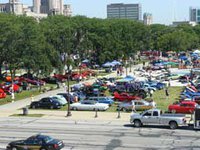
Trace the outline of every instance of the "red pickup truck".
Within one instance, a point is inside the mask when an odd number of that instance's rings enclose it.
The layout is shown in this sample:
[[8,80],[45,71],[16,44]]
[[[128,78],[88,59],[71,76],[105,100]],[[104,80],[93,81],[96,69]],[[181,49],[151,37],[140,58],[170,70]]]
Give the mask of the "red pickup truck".
[[130,95],[127,93],[123,93],[119,94],[118,92],[114,92],[114,98],[115,100],[124,101],[138,100],[142,99],[140,97],[136,96]]
[[195,108],[197,104],[196,102],[190,101],[181,101],[183,102],[172,104],[173,105],[169,105],[168,110],[169,112],[176,113],[190,114],[194,113]]

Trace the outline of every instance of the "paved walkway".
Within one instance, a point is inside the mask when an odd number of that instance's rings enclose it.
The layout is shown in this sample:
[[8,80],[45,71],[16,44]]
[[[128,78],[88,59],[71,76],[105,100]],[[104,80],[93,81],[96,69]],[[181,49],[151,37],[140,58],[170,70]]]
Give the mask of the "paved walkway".
[[[129,121],[130,113],[123,113],[121,114],[121,118],[117,118],[118,115],[117,112],[113,113],[109,112],[98,112],[98,118],[95,118],[95,112],[91,112],[77,111],[78,112],[73,111],[71,116],[70,119],[75,120],[79,119],[80,120],[92,119],[97,120],[97,119],[100,120],[123,120]],[[28,98],[3,105],[0,106],[0,117],[7,117],[13,114],[22,114],[22,110],[21,108],[25,107],[31,103],[31,98],[32,97]],[[56,111],[42,110],[29,110],[29,113],[32,114],[44,114],[43,118],[63,118],[66,116],[66,112],[65,111],[61,111],[55,110]],[[36,96],[34,96],[34,100],[38,100],[44,97],[49,97],[47,96],[55,95],[60,92],[65,92],[63,87],[62,87],[59,89],[55,90],[46,92]],[[118,73],[114,72],[110,74],[106,76],[109,77],[116,77]],[[137,68],[143,66],[140,64],[138,65],[133,66],[133,68]],[[90,82],[95,80],[94,78],[86,81],[84,82]],[[128,73],[129,75],[133,75],[133,72],[130,73],[128,68]],[[126,74],[122,75],[125,76],[125,75]]]

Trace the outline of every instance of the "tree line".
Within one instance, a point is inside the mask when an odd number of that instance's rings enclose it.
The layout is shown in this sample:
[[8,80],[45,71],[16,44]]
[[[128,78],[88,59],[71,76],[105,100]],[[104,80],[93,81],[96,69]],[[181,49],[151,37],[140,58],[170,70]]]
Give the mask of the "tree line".
[[82,16],[69,17],[63,16],[50,16],[47,18],[40,20],[39,22],[33,18],[24,16],[17,16],[9,14],[5,14],[1,13],[0,18],[0,76],[2,66],[6,66],[10,71],[12,75],[15,75],[16,70],[20,68],[25,68],[29,71],[33,72],[37,74],[48,75],[56,68],[58,71],[62,71],[65,65],[73,63],[77,67],[82,59],[89,59],[95,63],[100,64],[104,63],[106,61],[117,59],[126,59],[133,56],[139,51],[143,50],[176,51],[184,51],[199,48],[200,42],[200,25],[193,27],[189,25],[181,25],[177,27],[173,27],[157,24],[146,26],[139,22],[123,19],[105,19],[89,18]]

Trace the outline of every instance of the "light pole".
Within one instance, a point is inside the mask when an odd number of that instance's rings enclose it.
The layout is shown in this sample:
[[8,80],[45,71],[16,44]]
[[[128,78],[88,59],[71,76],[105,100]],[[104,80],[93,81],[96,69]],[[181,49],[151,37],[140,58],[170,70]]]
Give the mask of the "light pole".
[[68,117],[72,116],[70,109],[70,88],[69,81],[71,72],[69,68],[69,66],[66,68],[68,68],[67,72],[68,70],[67,77],[67,96],[68,94],[67,98],[68,104],[67,113],[66,117]]

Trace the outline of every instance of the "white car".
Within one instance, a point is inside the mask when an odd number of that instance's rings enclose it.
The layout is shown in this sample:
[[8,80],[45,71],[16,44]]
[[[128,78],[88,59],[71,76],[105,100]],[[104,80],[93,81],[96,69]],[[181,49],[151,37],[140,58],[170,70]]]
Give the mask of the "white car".
[[83,100],[83,101],[76,103],[71,104],[70,108],[73,110],[89,110],[96,111],[94,110],[100,111],[104,111],[108,109],[109,107],[109,105],[108,104],[100,103],[99,103],[95,101],[87,100]]

